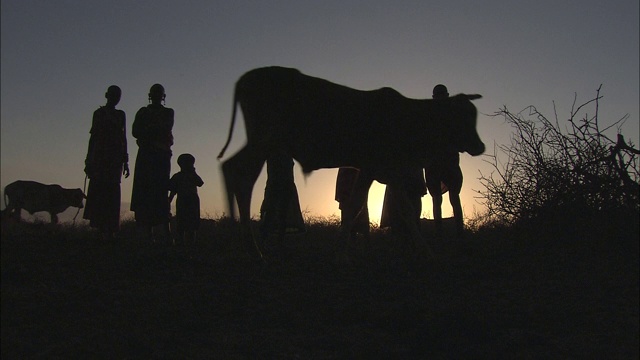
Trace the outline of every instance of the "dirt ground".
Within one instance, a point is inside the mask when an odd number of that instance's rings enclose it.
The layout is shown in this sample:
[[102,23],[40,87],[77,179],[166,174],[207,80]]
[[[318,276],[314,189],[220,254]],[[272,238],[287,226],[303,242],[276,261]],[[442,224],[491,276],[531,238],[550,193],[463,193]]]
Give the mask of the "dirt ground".
[[113,242],[102,241],[86,227],[26,223],[2,225],[2,321],[2,358],[123,358],[309,359],[436,358],[583,358],[636,359],[639,354],[639,284],[638,233],[605,233],[592,229],[523,231],[498,229],[482,231],[457,239],[446,235],[440,239],[426,238],[435,255],[435,261],[417,263],[408,258],[401,239],[377,229],[369,240],[358,239],[350,264],[336,264],[333,250],[338,228],[331,224],[311,224],[306,234],[287,237],[266,265],[256,262],[239,248],[234,226],[209,219],[203,223],[197,243],[185,246],[139,241],[132,224],[124,224],[119,238]]

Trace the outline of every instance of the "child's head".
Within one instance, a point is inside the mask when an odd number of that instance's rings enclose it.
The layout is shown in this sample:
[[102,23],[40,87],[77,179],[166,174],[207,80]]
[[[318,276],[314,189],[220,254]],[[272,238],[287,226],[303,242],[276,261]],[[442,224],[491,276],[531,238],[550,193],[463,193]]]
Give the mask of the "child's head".
[[190,154],[186,153],[180,155],[177,160],[178,165],[179,165],[182,171],[192,169],[194,168],[195,160],[194,156]]

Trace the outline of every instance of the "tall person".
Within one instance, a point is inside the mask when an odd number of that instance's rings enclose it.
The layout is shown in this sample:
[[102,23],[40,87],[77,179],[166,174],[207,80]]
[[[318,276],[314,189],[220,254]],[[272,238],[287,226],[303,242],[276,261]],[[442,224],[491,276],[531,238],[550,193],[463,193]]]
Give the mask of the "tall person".
[[146,237],[151,240],[155,240],[153,229],[161,226],[164,237],[169,240],[170,207],[168,201],[169,185],[173,139],[172,130],[174,123],[174,110],[163,105],[166,97],[164,86],[155,83],[149,90],[149,105],[140,109],[137,113],[132,128],[132,134],[137,140],[138,150],[135,167],[131,205],[131,211],[135,212],[136,225],[143,230]]
[[97,229],[105,239],[112,239],[120,227],[121,180],[122,176],[129,177],[128,157],[126,133],[126,116],[124,111],[115,109],[121,98],[121,90],[118,86],[112,85],[107,90],[105,97],[107,101],[106,105],[99,108],[93,113],[93,117],[87,154],[85,161],[85,172],[90,180],[87,192],[87,199],[83,217],[90,221],[90,226]]

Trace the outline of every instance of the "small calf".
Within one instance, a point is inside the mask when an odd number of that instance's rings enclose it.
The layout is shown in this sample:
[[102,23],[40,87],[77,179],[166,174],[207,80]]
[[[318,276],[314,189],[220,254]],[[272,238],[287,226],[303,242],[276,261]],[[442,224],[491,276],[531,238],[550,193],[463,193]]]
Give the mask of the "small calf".
[[86,197],[81,189],[67,189],[63,188],[59,185],[47,185],[32,181],[24,181],[20,180],[7,185],[4,190],[4,194],[6,207],[2,212],[3,218],[12,214],[18,222],[21,218],[21,210],[25,209],[31,214],[38,212],[45,211],[49,213],[51,217],[51,223],[55,224],[59,221],[57,215],[70,207],[83,208],[83,201]]

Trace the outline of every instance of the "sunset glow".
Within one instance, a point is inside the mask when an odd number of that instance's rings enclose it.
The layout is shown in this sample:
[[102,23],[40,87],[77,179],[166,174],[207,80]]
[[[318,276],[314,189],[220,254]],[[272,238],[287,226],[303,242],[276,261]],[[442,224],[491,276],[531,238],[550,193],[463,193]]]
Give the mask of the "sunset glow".
[[[505,105],[515,113],[533,104],[542,112],[565,121],[573,103],[591,99],[601,83],[600,117],[609,124],[629,113],[624,129],[634,144],[638,144],[640,104],[638,1],[589,1],[581,3],[538,1],[525,4],[508,1],[473,2],[456,1],[439,3],[383,1],[362,2],[349,0],[316,2],[194,1],[187,4],[177,1],[132,2],[118,0],[110,2],[88,1],[69,3],[30,1],[2,1],[1,134],[0,188],[16,180],[30,180],[82,189],[85,177],[83,172],[92,113],[103,104],[106,87],[115,84],[123,90],[118,108],[125,111],[130,130],[137,110],[147,105],[149,86],[160,82],[166,89],[166,106],[175,110],[172,174],[179,170],[175,161],[182,152],[194,154],[195,165],[205,184],[199,191],[203,215],[219,216],[227,211],[217,158],[228,133],[235,83],[242,74],[257,67],[276,65],[296,68],[306,74],[365,91],[390,86],[408,98],[429,98],[434,85],[446,83],[450,93],[480,93],[484,98],[473,101],[478,110],[478,132],[491,153],[494,144],[508,144],[512,130],[501,119],[489,116]],[[296,169],[296,182],[303,211],[322,217],[340,214],[334,198],[336,169],[314,171],[306,180]],[[492,170],[482,157],[460,156],[464,179],[461,197],[466,217],[473,213],[480,170],[487,175]],[[369,194],[371,221],[379,223],[384,187],[375,183]],[[225,161],[246,142],[241,113]],[[258,214],[263,195],[265,175],[264,171],[254,189],[251,214]],[[129,130],[128,140],[130,167],[134,169],[138,147]],[[130,202],[133,176],[122,181],[122,203]],[[423,216],[432,216],[430,196],[423,197]],[[443,216],[452,215],[445,195]]]

